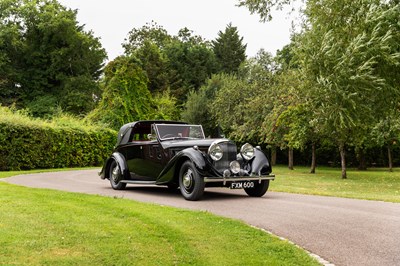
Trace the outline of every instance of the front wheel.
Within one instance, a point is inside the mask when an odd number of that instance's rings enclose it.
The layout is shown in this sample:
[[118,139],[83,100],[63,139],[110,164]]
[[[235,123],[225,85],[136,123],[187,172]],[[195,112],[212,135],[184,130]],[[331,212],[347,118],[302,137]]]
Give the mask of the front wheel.
[[251,197],[262,197],[267,191],[269,187],[269,180],[262,180],[261,183],[255,182],[254,183],[254,187],[250,188],[244,188],[245,192]]
[[199,174],[191,161],[186,161],[182,166],[179,173],[179,185],[181,193],[186,200],[194,201],[199,200],[202,196],[204,192],[205,185],[204,180]]
[[122,180],[122,173],[120,168],[118,164],[115,160],[113,160],[109,168],[109,178],[111,186],[114,190],[121,190],[125,189],[126,185],[126,183],[119,182]]

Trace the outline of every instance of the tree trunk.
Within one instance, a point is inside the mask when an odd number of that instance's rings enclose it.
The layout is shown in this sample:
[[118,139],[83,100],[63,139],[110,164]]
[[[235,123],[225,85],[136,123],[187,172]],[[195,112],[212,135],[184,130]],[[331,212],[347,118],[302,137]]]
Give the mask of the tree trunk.
[[293,164],[293,148],[289,148],[288,155],[288,167],[291,171],[292,170],[294,169]]
[[357,158],[359,162],[358,170],[367,170],[366,162],[365,158],[365,154],[364,149],[360,148],[358,149],[357,150]]
[[312,146],[312,155],[311,168],[310,173],[315,174],[316,164],[316,145],[313,141]]
[[345,154],[346,156],[345,152],[345,148],[343,143],[342,142],[339,146],[340,153],[341,159],[342,176],[342,179],[346,179],[347,178],[346,165]]
[[276,151],[276,147],[274,145],[271,150],[271,165],[274,166],[276,165],[277,155]]
[[389,171],[391,172],[393,171],[393,167],[392,158],[391,146],[389,144],[387,148],[388,150],[388,155]]

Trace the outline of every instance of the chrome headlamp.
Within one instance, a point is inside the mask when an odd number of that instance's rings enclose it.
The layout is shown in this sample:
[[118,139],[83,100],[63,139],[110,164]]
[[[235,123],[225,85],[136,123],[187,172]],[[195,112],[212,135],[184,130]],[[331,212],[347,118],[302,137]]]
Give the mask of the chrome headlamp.
[[241,148],[240,152],[243,158],[248,161],[249,160],[250,160],[255,157],[254,156],[255,153],[254,148],[251,144],[247,143],[246,142]]
[[222,149],[218,143],[214,143],[209,147],[208,152],[208,153],[212,159],[212,160],[216,161],[220,160],[223,156],[223,152]]

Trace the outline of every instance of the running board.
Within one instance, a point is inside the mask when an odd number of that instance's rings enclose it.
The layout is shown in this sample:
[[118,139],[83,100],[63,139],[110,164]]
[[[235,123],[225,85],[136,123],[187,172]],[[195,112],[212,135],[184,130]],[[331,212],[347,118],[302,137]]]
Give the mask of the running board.
[[133,180],[122,180],[120,181],[121,183],[132,184],[148,185],[155,185],[156,183],[156,181],[149,181]]

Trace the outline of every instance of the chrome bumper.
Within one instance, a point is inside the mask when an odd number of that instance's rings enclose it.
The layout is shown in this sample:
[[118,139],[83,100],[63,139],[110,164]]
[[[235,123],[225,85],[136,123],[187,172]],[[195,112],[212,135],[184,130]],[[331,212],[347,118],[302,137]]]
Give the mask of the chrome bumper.
[[223,182],[223,186],[224,185],[228,182],[232,182],[249,181],[257,181],[260,183],[264,180],[273,180],[275,179],[275,175],[271,174],[272,175],[256,176],[242,176],[222,177],[204,177],[204,181],[205,183],[218,182]]

